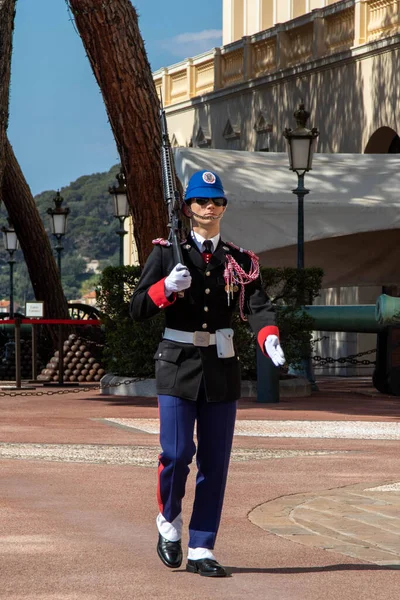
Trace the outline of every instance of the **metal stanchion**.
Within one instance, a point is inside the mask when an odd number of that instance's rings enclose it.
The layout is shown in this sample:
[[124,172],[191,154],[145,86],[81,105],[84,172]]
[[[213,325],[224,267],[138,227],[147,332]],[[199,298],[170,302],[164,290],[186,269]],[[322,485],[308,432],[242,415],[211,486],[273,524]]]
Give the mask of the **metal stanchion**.
[[36,325],[32,324],[31,336],[32,344],[32,382],[36,382],[38,373],[37,372],[37,353],[38,349],[37,344],[37,332]]
[[13,390],[28,389],[35,389],[35,386],[22,386],[21,367],[21,318],[16,316],[15,321],[14,331],[15,351],[15,362],[16,380],[14,386],[1,386],[1,389],[9,389]]
[[59,323],[58,330],[58,350],[59,354],[58,359],[58,369],[59,373],[58,384],[63,386],[64,367],[63,354],[64,356],[63,345],[64,347],[63,330],[63,325]]
[[17,317],[15,320],[15,357],[16,379],[16,388],[21,388],[21,341],[20,332],[21,320]]

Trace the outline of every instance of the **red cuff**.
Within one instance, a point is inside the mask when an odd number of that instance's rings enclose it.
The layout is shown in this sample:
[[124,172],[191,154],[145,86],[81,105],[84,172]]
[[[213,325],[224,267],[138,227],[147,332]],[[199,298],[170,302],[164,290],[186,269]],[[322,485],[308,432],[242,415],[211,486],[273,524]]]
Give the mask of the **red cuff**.
[[172,294],[170,301],[165,295],[164,280],[165,282],[166,277],[151,286],[148,291],[148,295],[154,303],[159,309],[164,308],[174,303],[176,299],[176,294]]
[[269,356],[268,355],[265,350],[265,342],[266,340],[269,335],[275,335],[279,338],[280,336],[278,327],[274,326],[265,326],[258,332],[257,339],[259,344],[262,351],[265,356]]

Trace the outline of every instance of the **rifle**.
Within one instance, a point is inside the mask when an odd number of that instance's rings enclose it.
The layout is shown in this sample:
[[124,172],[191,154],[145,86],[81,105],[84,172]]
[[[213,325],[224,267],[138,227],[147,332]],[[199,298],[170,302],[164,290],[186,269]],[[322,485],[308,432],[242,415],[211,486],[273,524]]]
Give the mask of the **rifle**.
[[167,205],[168,213],[168,223],[169,233],[168,240],[172,243],[173,249],[174,264],[183,263],[181,244],[183,240],[183,231],[180,210],[182,204],[182,200],[179,192],[176,186],[176,175],[173,155],[168,133],[166,116],[164,106],[161,98],[160,115],[162,139],[161,155],[162,167],[164,198]]

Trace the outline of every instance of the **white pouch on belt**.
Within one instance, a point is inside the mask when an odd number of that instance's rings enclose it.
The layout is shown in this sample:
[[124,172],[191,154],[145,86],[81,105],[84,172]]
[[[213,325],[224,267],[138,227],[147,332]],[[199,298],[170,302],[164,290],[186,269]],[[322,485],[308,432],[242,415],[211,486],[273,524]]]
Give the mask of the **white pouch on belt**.
[[235,356],[235,352],[233,344],[233,337],[234,333],[233,329],[229,328],[225,328],[223,329],[219,329],[215,331],[216,338],[216,342],[217,352],[218,358],[229,358]]

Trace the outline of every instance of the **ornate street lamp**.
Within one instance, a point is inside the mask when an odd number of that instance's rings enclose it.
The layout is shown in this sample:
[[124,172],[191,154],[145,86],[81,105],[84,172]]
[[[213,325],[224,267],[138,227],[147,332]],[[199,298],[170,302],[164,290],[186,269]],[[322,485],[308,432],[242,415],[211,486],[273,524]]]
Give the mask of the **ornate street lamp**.
[[9,317],[12,319],[14,316],[14,300],[13,277],[13,268],[15,263],[14,256],[15,251],[18,249],[19,245],[16,233],[12,224],[11,223],[10,219],[8,219],[9,226],[7,227],[3,226],[2,228],[4,244],[5,248],[10,256],[8,263],[10,266],[10,298]]
[[[304,269],[304,196],[310,192],[304,186],[304,174],[312,169],[312,161],[317,139],[319,132],[317,128],[307,129],[306,124],[310,114],[305,108],[302,99],[294,115],[297,124],[295,129],[286,128],[283,134],[287,141],[289,160],[289,168],[297,173],[298,179],[298,184],[296,189],[292,190],[297,196],[298,200],[298,223],[297,246],[297,269]],[[310,381],[313,392],[319,390],[314,378],[312,364],[310,355],[304,357],[301,370],[292,370],[292,374],[300,374],[306,377]],[[303,303],[305,301],[304,291],[301,293]]]
[[129,206],[127,198],[126,183],[125,175],[122,170],[115,176],[118,182],[118,186],[109,187],[109,193],[113,196],[114,210],[114,217],[119,219],[120,229],[116,232],[120,239],[120,244],[119,263],[122,267],[124,263],[124,236],[128,233],[124,228],[124,221],[129,215]]
[[297,253],[297,268],[300,269],[304,268],[304,196],[310,192],[304,186],[304,177],[305,173],[311,170],[314,151],[319,132],[317,128],[307,129],[306,124],[310,114],[305,108],[302,100],[297,111],[295,111],[294,115],[297,125],[295,129],[286,128],[283,134],[287,141],[289,160],[289,168],[297,173],[298,179],[298,187],[293,192],[298,197],[298,230]]
[[55,208],[49,208],[47,211],[51,218],[51,223],[52,233],[57,241],[55,248],[57,252],[58,269],[61,279],[61,253],[63,249],[62,243],[62,239],[66,232],[66,228],[67,218],[70,211],[69,207],[62,207],[63,199],[58,190],[55,197],[53,200],[55,204]]

